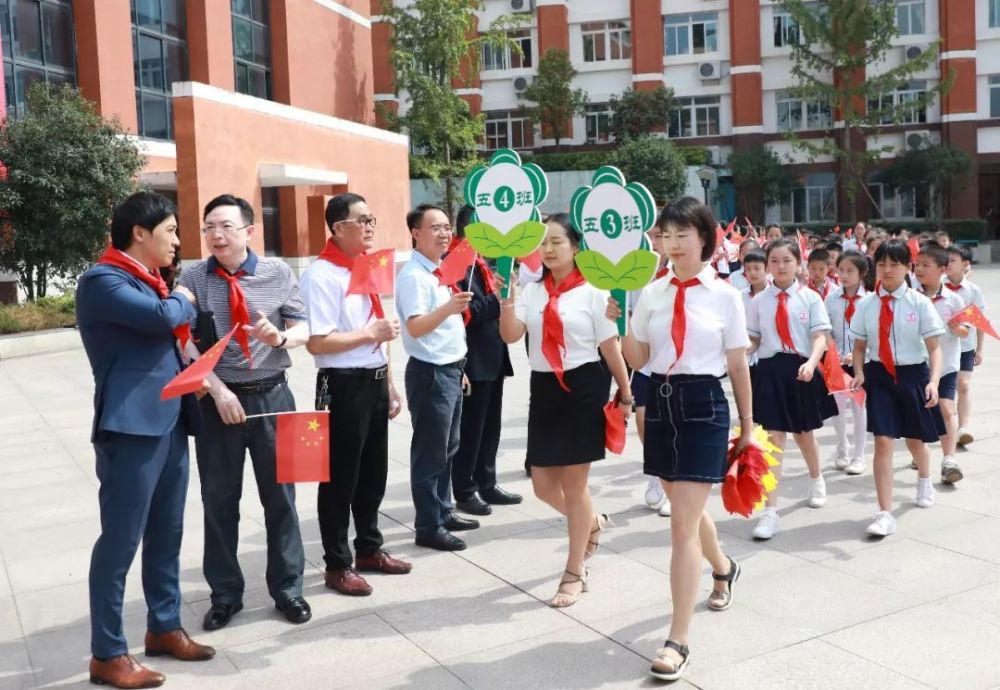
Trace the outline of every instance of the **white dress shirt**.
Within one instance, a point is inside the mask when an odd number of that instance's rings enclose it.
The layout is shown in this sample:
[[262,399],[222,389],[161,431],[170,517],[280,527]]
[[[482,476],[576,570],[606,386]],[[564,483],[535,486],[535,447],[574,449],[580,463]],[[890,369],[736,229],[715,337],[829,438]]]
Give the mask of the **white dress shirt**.
[[[928,355],[924,339],[946,333],[944,324],[930,300],[904,283],[892,293],[893,324],[890,333],[890,339],[895,365],[902,366],[919,364],[928,362]],[[879,319],[882,305],[881,296],[891,294],[880,286],[878,293],[871,293],[861,300],[851,323],[851,331],[855,338],[865,340],[867,344],[866,362],[880,361],[879,346]]]
[[810,357],[812,352],[812,337],[814,333],[832,330],[828,314],[821,298],[815,291],[794,281],[789,287],[783,290],[772,283],[752,301],[747,321],[748,331],[751,337],[761,339],[758,351],[760,359],[766,359],[783,352],[790,353],[780,340],[776,324],[776,316],[778,305],[778,294],[784,291],[788,294],[786,308],[788,313],[790,330],[796,353],[804,357]]
[[964,309],[965,305],[961,296],[942,285],[939,293],[935,296],[929,296],[921,288],[920,293],[929,298],[945,326],[945,331],[939,338],[942,355],[942,375],[958,372],[960,368],[962,339],[953,333],[948,326],[949,322]]

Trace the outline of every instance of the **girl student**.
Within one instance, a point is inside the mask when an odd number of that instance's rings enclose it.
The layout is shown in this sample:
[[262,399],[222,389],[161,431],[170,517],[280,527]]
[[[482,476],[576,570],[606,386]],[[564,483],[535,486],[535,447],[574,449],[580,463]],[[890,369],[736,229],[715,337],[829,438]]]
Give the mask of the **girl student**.
[[[738,446],[744,447],[752,441],[752,407],[744,310],[740,293],[718,278],[709,262],[716,249],[715,219],[707,206],[688,196],[664,208],[658,222],[672,267],[670,277],[658,280],[643,289],[632,315],[630,332],[623,340],[623,350],[630,365],[638,370],[648,365],[651,371],[647,400],[643,471],[659,477],[671,501],[671,546],[670,584],[673,607],[669,636],[652,663],[651,675],[661,680],[676,680],[684,674],[689,659],[688,634],[698,592],[702,558],[707,559],[713,569],[714,588],[707,601],[710,610],[727,610],[733,602],[733,585],[740,576],[740,566],[722,552],[714,523],[705,508],[713,484],[722,483],[726,471],[730,418],[729,405],[719,379],[728,372],[734,392],[742,433]],[[609,317],[618,317],[618,310],[613,301],[608,304]]]
[[540,249],[544,268],[541,280],[527,285],[515,301],[513,293],[501,303],[500,335],[510,345],[527,334],[531,371],[528,422],[527,459],[535,495],[567,518],[569,549],[565,570],[550,606],[569,607],[587,590],[588,571],[583,561],[597,549],[599,532],[610,522],[607,515],[594,514],[588,484],[590,464],[605,457],[605,417],[603,409],[609,398],[610,374],[617,381],[621,408],[628,416],[634,403],[626,366],[619,346],[617,327],[604,315],[609,294],[586,283],[574,263],[582,238],[565,214],[555,214],[546,220],[547,230]]
[[[853,377],[854,370],[852,366],[854,339],[850,330],[850,323],[856,313],[859,302],[867,293],[864,286],[869,268],[867,258],[859,252],[849,251],[841,255],[837,266],[840,284],[826,299],[825,304],[832,326],[832,346],[836,348],[841,364],[848,376]],[[833,420],[837,441],[836,451],[833,461],[834,467],[851,475],[862,474],[865,469],[865,450],[867,438],[867,414],[864,404],[860,404],[848,395],[840,394],[834,396],[840,412]],[[847,429],[847,415],[849,410],[853,416],[852,442],[849,447]]]
[[878,247],[873,258],[879,271],[880,284],[877,290],[862,300],[851,323],[852,334],[855,338],[853,358],[854,376],[852,387],[858,389],[863,386],[867,394],[868,429],[874,434],[875,449],[873,467],[879,510],[866,530],[869,535],[883,537],[896,532],[896,521],[892,514],[893,502],[893,474],[892,461],[895,439],[905,438],[907,447],[918,468],[916,505],[927,509],[936,501],[929,473],[930,454],[926,444],[938,440],[945,432],[944,422],[938,403],[938,386],[942,368],[942,356],[938,339],[946,330],[943,322],[929,299],[907,285],[905,280],[912,260],[911,253],[904,241],[889,240]]
[[[816,369],[823,356],[831,328],[828,314],[820,295],[795,280],[802,260],[798,243],[782,237],[768,245],[766,257],[773,283],[752,301],[748,319],[748,331],[753,345],[751,349],[759,354],[753,389],[754,421],[763,426],[776,446],[784,450],[787,434],[791,433],[805,460],[812,481],[808,502],[809,507],[820,508],[827,502],[825,483],[820,470],[819,449],[813,431],[822,427],[825,419],[837,415],[837,405],[826,389],[822,376]],[[780,519],[777,512],[777,490],[768,495],[767,504],[753,531],[754,538],[761,540],[771,539],[780,529]],[[780,464],[773,470],[779,481],[782,468]]]

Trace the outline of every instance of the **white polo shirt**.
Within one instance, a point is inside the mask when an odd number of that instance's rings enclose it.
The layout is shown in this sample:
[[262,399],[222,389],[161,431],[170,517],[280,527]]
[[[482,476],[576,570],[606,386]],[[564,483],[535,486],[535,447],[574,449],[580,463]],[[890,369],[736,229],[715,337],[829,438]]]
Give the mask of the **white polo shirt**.
[[729,275],[729,282],[732,287],[741,292],[749,288],[749,283],[745,276],[744,268],[742,267]]
[[[832,327],[825,307],[819,294],[794,280],[791,285],[784,290],[788,295],[786,306],[789,318],[790,331],[796,352],[802,357],[810,357],[812,350],[812,335],[817,332],[830,331]],[[777,331],[776,316],[778,305],[778,294],[783,291],[773,284],[764,289],[752,302],[747,321],[747,328],[751,337],[761,339],[758,351],[760,359],[766,359],[782,352],[789,353],[782,343]]]
[[[844,295],[844,290],[842,286],[837,286],[827,297],[825,304],[832,327],[832,335],[841,357],[845,357],[853,351],[854,337],[850,331],[850,323],[846,321],[845,316],[848,302]],[[856,313],[861,301],[867,293],[863,285],[859,285],[857,293],[858,297],[854,304]]]
[[942,375],[958,372],[960,368],[962,339],[953,333],[948,326],[948,322],[965,308],[965,304],[957,292],[953,292],[942,285],[939,293],[935,296],[928,296],[921,287],[920,293],[930,299],[945,327],[945,332],[938,338],[942,353]]
[[[976,285],[967,279],[964,279],[956,292],[963,300],[963,307],[973,304],[978,307],[984,313],[987,307],[982,290]],[[976,329],[970,326],[970,334],[961,340],[961,352],[975,351],[977,344],[977,336]],[[946,286],[947,290],[952,291]]]
[[[616,324],[607,318],[606,313],[610,293],[585,283],[559,296],[558,310],[563,323],[566,350],[563,356],[563,370],[568,371],[588,363],[600,361],[598,346],[605,341],[618,335]],[[532,371],[552,372],[552,367],[542,353],[543,327],[543,313],[548,301],[548,294],[542,281],[529,283],[517,297],[515,305],[515,317],[526,325],[529,345],[529,361]]]
[[[310,336],[325,336],[333,332],[344,333],[360,330],[374,317],[371,311],[371,301],[368,295],[347,294],[351,273],[348,269],[321,259],[312,263],[300,278],[300,286],[307,311]],[[387,361],[383,346],[375,347],[369,343],[347,351],[314,355],[315,364],[319,368],[381,368]]]
[[[748,286],[747,288],[741,291],[742,298],[745,316],[749,314],[751,304],[757,296],[761,294],[760,292],[755,295],[751,293],[752,288]],[[755,352],[749,356],[748,362],[750,366],[754,366],[758,364],[759,358],[759,352]]]
[[699,283],[686,289],[685,296],[685,333],[683,354],[678,362],[672,336],[674,303],[679,289],[669,278],[658,280],[644,289],[633,313],[631,322],[632,334],[637,341],[650,344],[650,370],[657,374],[678,374],[722,376],[725,372],[727,350],[748,348],[750,343],[746,330],[746,320],[741,294],[724,281],[717,278],[712,266],[705,266],[697,276]]
[[[893,324],[890,333],[890,339],[894,362],[900,366],[920,364],[928,361],[928,355],[924,339],[939,336],[946,332],[944,324],[930,300],[904,283],[892,293]],[[867,342],[866,362],[880,361],[879,346],[879,320],[882,303],[880,297],[891,293],[880,287],[877,293],[870,293],[859,303],[851,325],[852,336]]]

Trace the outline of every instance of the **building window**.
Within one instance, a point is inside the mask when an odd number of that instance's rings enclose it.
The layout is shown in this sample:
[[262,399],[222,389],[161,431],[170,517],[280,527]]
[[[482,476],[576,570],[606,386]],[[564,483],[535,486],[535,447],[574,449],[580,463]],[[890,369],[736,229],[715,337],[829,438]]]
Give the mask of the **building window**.
[[611,126],[612,111],[607,103],[600,104],[591,104],[587,105],[585,115],[586,143],[607,143],[612,141]]
[[775,12],[773,19],[773,33],[774,47],[787,47],[799,43],[799,28],[792,15],[786,12]]
[[[916,105],[907,108],[907,103],[914,103],[925,96],[927,87],[926,81],[919,80],[910,82],[903,87],[883,96],[874,98],[869,101],[869,111],[873,114],[881,110],[880,123],[884,125],[897,124],[914,124],[927,122],[926,106],[920,107]],[[893,119],[898,117],[898,123]]]
[[993,118],[1000,118],[1000,75],[993,75],[989,77],[989,81],[990,117]]
[[988,0],[989,4],[989,11],[988,24],[990,28],[1000,28],[1000,0]]
[[675,15],[667,15],[664,20],[664,42],[666,55],[680,55],[713,53],[718,51],[718,23],[717,12]]
[[896,7],[896,22],[898,30],[901,35],[908,35],[921,34],[925,33],[925,0],[897,0]]
[[8,115],[12,118],[24,113],[28,89],[35,81],[45,81],[51,84],[76,84],[75,41],[71,4],[70,0],[0,0],[0,38],[3,44],[3,63],[5,96]]
[[261,187],[262,203],[262,221],[264,240],[264,256],[282,256],[280,214],[280,200],[279,187]]
[[720,134],[720,99],[717,95],[708,97],[700,97],[678,98],[670,115],[668,134],[669,138],[676,138],[714,136]]
[[777,131],[790,131],[820,129],[830,128],[832,124],[832,110],[830,106],[817,101],[797,98],[786,92],[778,92],[776,96],[777,114]]
[[803,223],[827,221],[834,221],[836,216],[835,186],[835,175],[831,173],[820,173],[807,176],[802,186],[794,191],[781,202],[780,209],[781,223]]
[[627,21],[610,21],[608,22],[594,22],[582,24],[584,62],[600,62],[610,60],[622,60],[631,58],[631,32]]
[[507,45],[500,47],[483,44],[481,54],[481,71],[495,71],[513,69],[531,68],[533,64],[532,51],[532,40],[530,30],[525,29],[508,33],[508,38],[512,39],[521,48],[521,55]]
[[898,189],[892,188],[879,181],[878,175],[873,175],[867,189],[878,207],[875,211],[887,219],[919,219],[928,217],[928,200],[925,194],[921,194],[913,187]]
[[496,150],[505,148],[520,149],[531,149],[534,145],[534,135],[532,123],[528,118],[513,114],[509,111],[487,112],[485,125],[486,131],[486,150]]
[[272,98],[270,39],[268,10],[269,2],[265,0],[231,0],[236,92],[267,99]]
[[188,55],[186,37],[186,25],[185,0],[131,0],[132,34],[138,129],[139,136],[155,139],[174,140],[172,116],[172,83],[188,80]]

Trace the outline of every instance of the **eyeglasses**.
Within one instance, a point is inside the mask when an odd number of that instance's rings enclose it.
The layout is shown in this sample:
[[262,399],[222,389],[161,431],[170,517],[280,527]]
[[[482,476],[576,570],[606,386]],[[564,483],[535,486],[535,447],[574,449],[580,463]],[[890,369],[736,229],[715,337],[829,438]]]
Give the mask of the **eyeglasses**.
[[237,226],[227,223],[222,225],[209,225],[201,228],[202,235],[209,235],[217,230],[221,231],[227,235],[234,235],[239,231],[252,226],[252,224],[248,224],[243,226]]
[[350,222],[355,223],[362,226],[366,226],[371,228],[375,228],[377,224],[377,218],[373,216],[365,216],[357,218],[349,218],[338,222]]
[[453,227],[449,224],[437,224],[428,226],[427,230],[428,229],[434,232],[451,232]]

